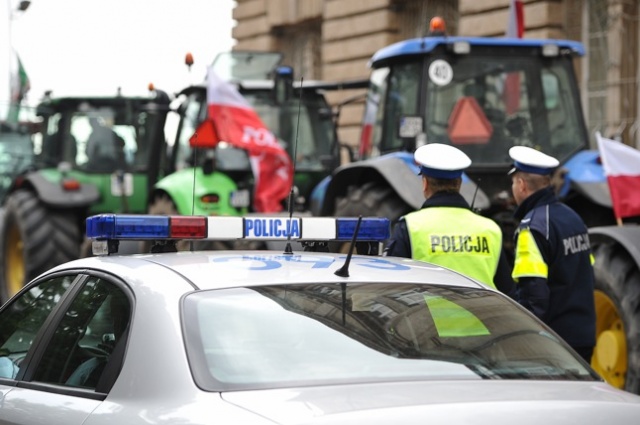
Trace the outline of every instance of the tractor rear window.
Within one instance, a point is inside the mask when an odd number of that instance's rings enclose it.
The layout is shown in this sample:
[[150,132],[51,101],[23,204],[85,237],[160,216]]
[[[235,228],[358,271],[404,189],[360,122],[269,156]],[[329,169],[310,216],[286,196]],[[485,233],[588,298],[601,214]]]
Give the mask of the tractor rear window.
[[152,139],[156,133],[154,127],[160,123],[161,117],[134,104],[100,105],[81,102],[46,116],[46,132],[44,136],[39,161],[48,166],[55,166],[62,161],[70,164],[72,168],[91,173],[110,174],[117,170],[123,170],[127,172],[145,172],[149,167]]
[[570,57],[546,58],[542,61],[539,55],[520,55],[516,57],[494,51],[482,51],[476,54],[453,56],[436,56],[420,57],[374,70],[371,77],[371,87],[364,122],[362,155],[366,157],[401,150],[413,151],[417,141],[400,138],[398,125],[402,118],[409,116],[422,116],[424,121],[420,143],[440,143],[456,145],[471,157],[474,166],[504,166],[511,162],[507,154],[510,146],[519,145],[534,147],[558,158],[561,162],[586,145],[588,140],[583,128],[580,103]]

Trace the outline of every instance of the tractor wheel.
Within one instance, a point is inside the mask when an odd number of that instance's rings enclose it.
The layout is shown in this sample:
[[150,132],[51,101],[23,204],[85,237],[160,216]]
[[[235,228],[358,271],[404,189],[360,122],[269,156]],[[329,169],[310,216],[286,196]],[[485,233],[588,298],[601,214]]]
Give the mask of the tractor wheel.
[[80,258],[92,257],[93,255],[92,244],[92,240],[86,237],[85,237],[80,247]]
[[608,382],[614,386],[640,395],[640,269],[623,247],[614,243],[602,243],[594,246],[596,285],[595,283],[596,335],[597,341],[591,363],[593,368]]
[[0,259],[2,266],[2,273],[0,273],[0,296],[2,300],[6,300],[21,289],[26,283],[41,273],[52,267],[79,257],[80,230],[73,214],[48,210],[39,200],[33,192],[26,190],[18,190],[7,198],[3,222],[2,241],[0,241]]
[[[392,227],[398,220],[398,219],[413,209],[397,195],[391,187],[385,186],[375,182],[371,182],[360,186],[350,186],[347,190],[346,196],[337,199],[334,214],[337,217],[386,217],[391,221]],[[348,253],[349,243],[337,244],[330,244],[330,251],[335,252]]]
[[[234,249],[234,245],[230,242],[220,241],[178,241],[176,245],[177,251],[188,251],[192,249],[191,245],[193,244],[193,250],[225,250]],[[155,197],[148,209],[148,214],[153,215],[179,215],[176,206],[169,196],[165,194],[162,194]],[[141,252],[146,253],[151,252],[152,241],[143,241],[141,244]]]
[[[148,212],[149,215],[179,215],[179,214],[175,205],[168,195],[164,194],[155,197],[149,207]],[[179,251],[188,251],[190,248],[190,241],[176,241],[176,249]],[[142,241],[140,244],[140,249],[142,253],[151,253],[152,241]]]

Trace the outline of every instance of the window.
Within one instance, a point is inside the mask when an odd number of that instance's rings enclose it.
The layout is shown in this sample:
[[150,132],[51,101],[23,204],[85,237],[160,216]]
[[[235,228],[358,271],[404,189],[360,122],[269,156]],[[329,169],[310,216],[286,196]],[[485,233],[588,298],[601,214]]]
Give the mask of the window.
[[418,104],[420,93],[420,80],[414,76],[420,75],[421,71],[421,63],[410,63],[406,64],[401,64],[393,68],[389,76],[388,89],[386,93],[385,105],[384,109],[386,112],[384,116],[385,121],[382,128],[383,133],[382,142],[384,150],[399,150],[403,148],[404,141],[398,136],[398,126],[402,117],[416,115],[418,111]]
[[1,325],[0,329],[0,378],[15,378],[20,370],[21,364],[41,328],[73,281],[76,276],[65,276],[46,281],[30,289],[10,304],[2,313],[0,320]]
[[381,101],[386,96],[389,68],[384,67],[373,71],[370,80],[370,88],[367,97],[365,109],[361,140],[360,152],[359,153],[362,159],[379,156],[382,136],[382,125],[385,109]]
[[15,177],[26,170],[33,161],[34,141],[33,137],[28,132],[21,129],[15,131],[4,126],[4,124],[0,124],[0,199],[4,198],[5,194],[11,186]]
[[200,387],[213,391],[286,387],[298,385],[329,385],[339,382],[363,383],[419,379],[434,380],[522,379],[541,380],[595,380],[595,376],[549,331],[522,311],[516,304],[491,291],[467,288],[446,288],[429,285],[397,284],[324,284],[276,285],[197,292],[186,296],[183,306],[188,356],[196,381]]
[[322,96],[312,92],[296,93],[282,105],[274,104],[272,91],[247,91],[242,93],[251,104],[266,126],[277,137],[279,142],[287,151],[292,158],[297,153],[296,164],[297,169],[306,170],[323,170],[321,158],[331,154],[331,146],[334,142],[333,125],[331,119],[330,108]]
[[92,277],[88,279],[60,320],[45,350],[41,361],[36,370],[32,380],[40,382],[76,387],[94,389],[98,386],[101,377],[118,343],[124,343],[130,318],[131,307],[126,294],[114,284],[99,278]]
[[164,126],[165,114],[161,107],[154,110],[143,103],[133,100],[124,104],[116,104],[101,106],[82,102],[72,108],[65,108],[45,117],[47,123],[43,146],[38,160],[49,166],[55,165],[62,161],[69,163],[73,168],[92,173],[110,173],[116,170],[135,171],[147,171],[150,159],[159,136],[156,130],[160,125]]
[[206,119],[207,115],[206,92],[196,92],[190,94],[182,105],[183,110],[181,111],[182,117],[178,134],[176,146],[174,146],[175,163],[178,170],[186,168],[193,164],[192,152],[190,145],[190,140],[196,131],[200,123]]

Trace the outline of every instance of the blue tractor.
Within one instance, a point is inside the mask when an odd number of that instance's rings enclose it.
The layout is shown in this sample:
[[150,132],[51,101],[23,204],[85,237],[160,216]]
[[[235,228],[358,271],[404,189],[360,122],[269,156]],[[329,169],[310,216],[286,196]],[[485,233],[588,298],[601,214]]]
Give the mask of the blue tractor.
[[575,41],[447,36],[441,32],[391,45],[378,51],[370,60],[371,71],[358,161],[340,167],[317,187],[312,196],[312,212],[326,216],[385,216],[394,221],[407,212],[418,209],[424,200],[412,152],[423,143],[443,143],[457,146],[469,155],[473,163],[464,177],[462,193],[476,210],[498,222],[504,231],[506,251],[512,251],[515,222],[512,214],[514,206],[507,173],[511,166],[508,150],[515,145],[531,146],[558,158],[562,165],[554,180],[562,200],[578,212],[590,228],[596,263],[597,345],[591,365],[611,384],[640,394],[640,229],[636,226],[616,226],[609,191],[597,151],[589,149],[591,144],[582,110],[579,89],[574,70],[574,60],[585,54],[583,45]]

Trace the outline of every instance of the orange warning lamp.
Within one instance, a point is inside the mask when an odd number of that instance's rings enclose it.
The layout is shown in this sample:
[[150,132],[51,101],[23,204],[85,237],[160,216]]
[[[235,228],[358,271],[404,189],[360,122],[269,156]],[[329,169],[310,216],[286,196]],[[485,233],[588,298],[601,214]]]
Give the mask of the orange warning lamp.
[[443,36],[445,35],[446,27],[444,19],[438,16],[434,16],[430,21],[429,28],[429,35],[434,36]]
[[188,52],[185,56],[185,64],[189,67],[191,67],[194,63],[194,59],[192,53]]

